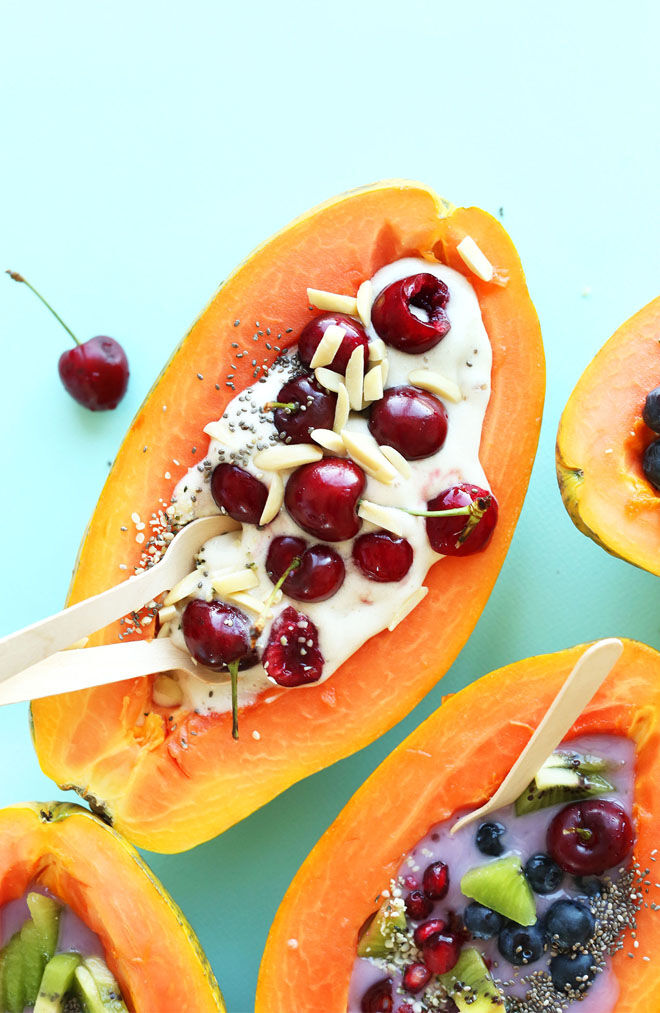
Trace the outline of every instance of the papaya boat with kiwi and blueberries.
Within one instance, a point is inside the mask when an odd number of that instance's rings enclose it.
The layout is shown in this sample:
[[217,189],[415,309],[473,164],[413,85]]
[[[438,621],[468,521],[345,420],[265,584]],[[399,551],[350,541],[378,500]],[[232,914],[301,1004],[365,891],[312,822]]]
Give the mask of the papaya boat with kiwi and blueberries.
[[489,799],[513,765],[585,647],[523,660],[487,675],[451,697],[382,763],[345,807],[300,868],[281,904],[268,937],[259,976],[255,1013],[315,1013],[320,1009],[358,1013],[634,1013],[657,1009],[660,888],[654,868],[660,844],[660,806],[656,786],[659,773],[660,655],[643,644],[624,640],[624,652],[600,690],[515,803],[450,833],[457,819]]
[[62,786],[75,788],[134,842],[156,851],[182,851],[219,833],[303,777],[362,747],[403,717],[451,664],[475,625],[500,569],[520,511],[538,439],[544,388],[544,359],[538,323],[515,249],[500,224],[482,210],[453,208],[423,185],[395,180],[343,195],[299,218],[260,248],[227,280],[173,358],[128,432],[85,537],[69,598],[72,603],[156,562],[177,529],[199,515],[223,513],[231,530],[203,545],[186,577],[163,598],[101,633],[92,643],[168,635],[216,682],[165,674],[38,701],[32,707],[34,739],[42,769]]
[[580,378],[562,413],[557,434],[556,457],[557,476],[564,504],[575,525],[608,552],[660,576],[660,300],[659,296],[625,322],[599,351]]
[[133,848],[95,815],[77,805],[58,803],[28,803],[0,809],[0,1012],[23,1013],[26,1008],[38,1013],[222,1013],[226,1010],[218,986],[194,933],[176,905]]

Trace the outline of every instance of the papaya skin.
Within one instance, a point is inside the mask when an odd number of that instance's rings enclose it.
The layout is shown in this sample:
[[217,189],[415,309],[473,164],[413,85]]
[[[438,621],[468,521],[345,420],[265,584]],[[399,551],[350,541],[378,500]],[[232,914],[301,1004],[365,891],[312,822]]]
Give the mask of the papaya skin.
[[[358,929],[376,906],[376,899],[397,872],[404,857],[435,823],[450,818],[458,809],[478,807],[492,795],[514,762],[586,645],[552,654],[530,658],[492,672],[443,702],[442,706],[392,752],[351,799],[302,865],[281,903],[268,938],[260,969],[255,1013],[314,1013],[318,1009],[346,1010],[349,982],[356,950]],[[593,733],[627,734],[636,742],[637,756],[634,813],[638,833],[635,854],[643,869],[652,865],[650,857],[660,838],[660,810],[656,786],[660,770],[660,654],[640,643],[624,640],[624,652],[602,688],[572,728],[569,737]],[[628,958],[628,946],[614,956],[613,967],[621,989],[615,1013],[633,1013],[657,1008],[658,962],[660,958],[660,920],[654,911],[643,907],[638,916],[639,953],[651,956],[651,962]],[[296,949],[287,943],[296,938]]]
[[[202,426],[219,417],[233,392],[224,384],[233,341],[273,360],[263,343],[292,344],[309,317],[306,286],[351,293],[382,265],[405,255],[439,256],[464,273],[475,286],[493,348],[493,391],[485,422],[480,457],[500,503],[499,523],[487,551],[474,556],[444,560],[427,576],[428,597],[397,630],[372,638],[323,685],[287,692],[274,687],[240,713],[240,739],[231,741],[231,715],[166,714],[151,705],[151,681],[135,680],[34,702],[32,710],[34,744],[43,770],[62,787],[73,787],[96,804],[131,841],[151,850],[176,853],[217,835],[302,778],[365,746],[402,718],[447,670],[470,634],[486,602],[503,561],[521,508],[538,439],[545,382],[543,351],[539,328],[515,248],[497,221],[479,209],[454,209],[421,184],[393,180],[343,195],[299,218],[252,254],[224,284],[174,356],[131,426],[103,491],[82,546],[69,600],[74,602],[117,582],[120,564],[135,566],[140,551],[131,533],[120,532],[135,510],[146,521],[160,500],[168,504],[175,482],[194,462],[202,462],[207,445]],[[471,275],[454,250],[468,232],[498,269],[498,283],[488,285]],[[236,392],[254,381],[247,357],[233,370]],[[256,322],[285,340],[252,342]],[[117,640],[119,625],[94,638],[95,643]],[[431,632],[443,629],[441,641]]]
[[102,940],[108,965],[119,982],[125,1001],[133,1013],[175,1010],[179,1013],[226,1013],[222,995],[192,929],[177,906],[132,847],[100,819],[78,805],[61,803],[25,803],[0,810],[0,906],[22,895],[34,883],[47,888],[77,914]]
[[645,478],[641,464],[644,448],[657,437],[642,421],[642,411],[647,393],[660,384],[660,297],[654,300],[623,324],[597,354],[582,375],[568,401],[560,419],[556,447],[557,476],[564,505],[577,528],[610,553],[652,573],[660,576],[660,495]]

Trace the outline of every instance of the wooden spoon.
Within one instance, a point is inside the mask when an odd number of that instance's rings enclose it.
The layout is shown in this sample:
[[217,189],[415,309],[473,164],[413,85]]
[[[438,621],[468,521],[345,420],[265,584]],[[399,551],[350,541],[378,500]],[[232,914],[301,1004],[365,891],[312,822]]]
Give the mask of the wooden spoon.
[[468,824],[487,815],[493,811],[513,803],[530,783],[545,761],[564,738],[578,717],[598,690],[622,653],[623,646],[620,640],[611,638],[599,641],[591,645],[579,659],[527,744],[496,792],[484,805],[460,818],[451,828],[452,835]]
[[226,514],[196,519],[183,527],[170,544],[161,560],[142,574],[133,576],[104,592],[75,604],[47,618],[0,639],[0,681],[7,679],[37,662],[102,628],[111,622],[141,608],[144,604],[172,587],[192,570],[194,553],[210,538],[241,526]]
[[155,673],[175,671],[193,675],[210,684],[228,680],[228,672],[216,672],[197,664],[188,652],[179,648],[167,637],[145,641],[133,641],[80,649],[72,649],[56,653],[0,683],[0,706],[93,687]]

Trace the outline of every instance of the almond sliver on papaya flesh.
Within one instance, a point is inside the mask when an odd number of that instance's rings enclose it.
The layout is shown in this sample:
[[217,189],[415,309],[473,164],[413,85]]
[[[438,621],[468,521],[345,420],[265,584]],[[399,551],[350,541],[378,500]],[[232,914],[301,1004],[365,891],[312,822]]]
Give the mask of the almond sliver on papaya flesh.
[[[515,248],[499,223],[480,209],[454,209],[421,184],[392,180],[340,196],[302,216],[258,249],[228,278],[173,357],[132,424],[107,481],[83,542],[69,600],[73,602],[109,587],[139,562],[141,550],[128,519],[136,514],[143,524],[167,505],[177,480],[206,454],[205,424],[219,417],[234,393],[254,382],[251,358],[240,358],[231,381],[225,379],[235,342],[254,350],[258,361],[273,362],[279,348],[292,344],[309,317],[307,287],[354,295],[361,283],[383,265],[410,254],[436,258],[462,272],[474,286],[493,351],[492,393],[483,428],[480,458],[500,503],[499,523],[486,552],[463,558],[446,558],[428,574],[429,593],[404,625],[372,638],[323,684],[296,691],[273,688],[240,714],[240,741],[231,741],[231,714],[168,714],[152,704],[151,680],[136,680],[34,702],[32,712],[35,745],[42,768],[56,782],[92,797],[122,833],[139,845],[162,853],[184,850],[215,836],[302,778],[363,747],[400,720],[447,670],[468,638],[486,602],[503,561],[521,509],[538,440],[544,389],[544,358],[538,323]],[[455,248],[469,234],[497,270],[493,282],[485,282],[472,275]],[[121,627],[115,624],[90,642],[116,642]],[[142,635],[153,636],[153,623]]]

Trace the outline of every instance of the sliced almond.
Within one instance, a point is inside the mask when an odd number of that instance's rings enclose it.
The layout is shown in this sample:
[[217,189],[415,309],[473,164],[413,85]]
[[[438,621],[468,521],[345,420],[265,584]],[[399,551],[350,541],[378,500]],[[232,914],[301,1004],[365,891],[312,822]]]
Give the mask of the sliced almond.
[[415,591],[405,600],[397,611],[388,625],[388,630],[393,631],[400,622],[407,617],[420,602],[425,598],[428,593],[428,587],[422,586]]
[[283,502],[284,494],[284,483],[282,477],[278,472],[274,472],[269,488],[268,495],[261,515],[259,521],[259,525],[266,525],[276,517],[280,510]]
[[315,369],[315,376],[318,383],[326,389],[337,394],[340,386],[344,384],[344,377],[340,374],[328,369],[324,367],[319,367]]
[[241,591],[246,591],[258,586],[259,582],[258,576],[253,568],[244,567],[239,570],[228,573],[215,576],[211,574],[211,583],[214,590],[218,595],[223,596],[235,593]]
[[368,348],[369,352],[369,361],[372,363],[378,363],[384,361],[387,356],[387,347],[381,338],[376,338],[370,341]]
[[340,435],[332,430],[324,429],[314,429],[310,434],[313,440],[325,449],[335,454],[344,456],[346,453],[346,449],[343,441]]
[[358,303],[356,297],[319,290],[312,288],[307,288],[307,297],[309,304],[323,310],[333,312],[341,312],[354,316],[358,316]]
[[323,455],[321,450],[312,444],[280,444],[268,448],[256,454],[253,459],[255,467],[268,471],[277,471],[294,468],[309,463],[320,460]]
[[239,591],[227,596],[232,599],[231,600],[247,610],[258,616],[262,616],[266,619],[271,618],[272,614],[261,599],[247,592]]
[[199,570],[194,570],[181,579],[169,592],[164,599],[164,605],[171,605],[195,593],[198,589],[198,584],[200,583],[201,577]]
[[382,374],[382,380],[383,388],[385,388],[389,372],[389,360],[386,358],[381,361],[380,366]]
[[440,395],[450,401],[456,403],[462,401],[462,395],[459,386],[453,381],[432,370],[427,370],[420,369],[411,371],[408,375],[408,379],[411,384],[418,387]]
[[482,251],[473,238],[469,236],[465,236],[463,240],[457,245],[456,249],[459,255],[468,268],[479,278],[484,281],[489,282],[493,280],[494,274],[494,267]]
[[345,384],[341,383],[337,393],[337,399],[333,424],[333,429],[336,433],[340,433],[344,428],[348,420],[350,412],[350,405],[348,393]]
[[370,280],[365,280],[358,289],[356,300],[357,314],[365,327],[369,328],[371,321],[371,308],[373,300],[373,287]]
[[227,445],[227,435],[223,422],[219,420],[208,423],[205,427],[203,431],[212,439]]
[[391,532],[402,538],[404,534],[401,512],[393,508],[391,508],[363,499],[358,508],[358,515],[364,519],[375,525]]
[[363,393],[364,401],[372,402],[383,397],[383,385],[381,365],[376,363],[367,373],[364,378]]
[[162,625],[169,622],[175,618],[177,614],[177,608],[173,605],[168,605],[161,608],[158,613],[158,617],[161,624]]
[[89,641],[89,637],[84,637],[67,646],[66,650],[81,649],[85,647]]
[[382,454],[373,438],[365,433],[350,431],[344,429],[341,433],[342,440],[351,457],[370,475],[385,484],[390,484],[398,477],[398,473]]
[[386,445],[380,445],[379,449],[387,459],[406,480],[412,476],[412,470],[409,463],[403,455],[393,447]]
[[160,672],[154,679],[152,687],[152,698],[154,703],[158,706],[172,708],[180,706],[183,700],[183,692],[178,680],[171,676]]
[[327,327],[315,351],[310,363],[311,368],[323,367],[329,365],[332,361],[339,348],[346,333],[345,329],[337,325],[332,324]]
[[358,346],[353,351],[349,359],[346,369],[345,383],[348,394],[351,409],[358,411],[362,410],[362,398],[364,374],[364,352],[362,347]]

